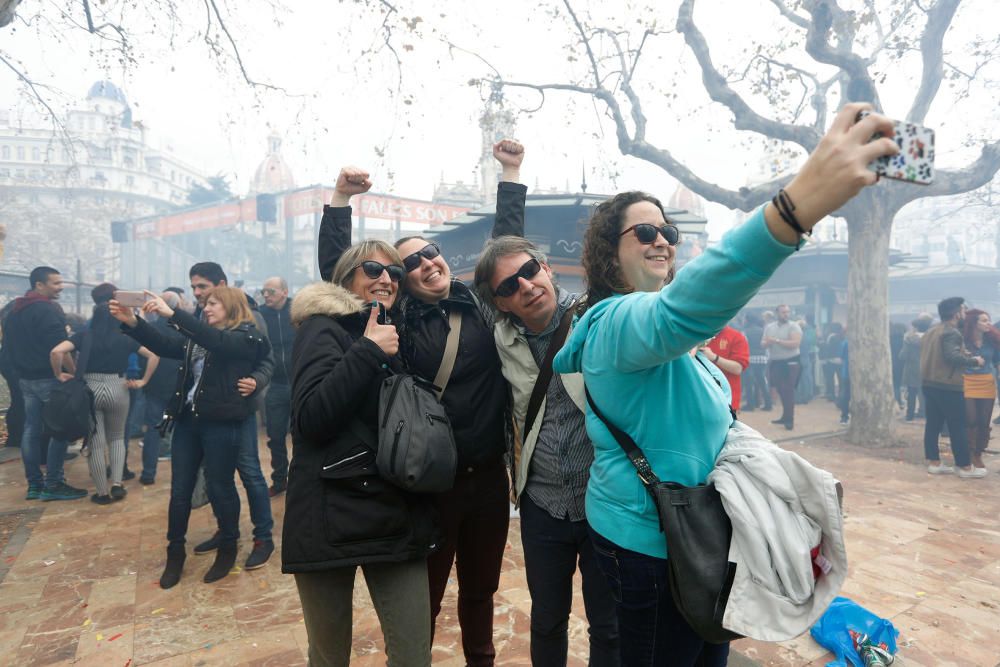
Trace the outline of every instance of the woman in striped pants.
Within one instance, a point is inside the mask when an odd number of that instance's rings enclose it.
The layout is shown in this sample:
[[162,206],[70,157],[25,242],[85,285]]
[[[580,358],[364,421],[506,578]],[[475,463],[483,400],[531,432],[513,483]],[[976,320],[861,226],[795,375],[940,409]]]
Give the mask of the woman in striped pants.
[[[126,494],[122,482],[125,454],[124,430],[129,407],[129,388],[142,388],[156,368],[160,358],[122,333],[109,312],[108,304],[117,288],[112,284],[104,283],[94,288],[92,295],[95,305],[89,327],[54,347],[50,355],[54,370],[73,365],[66,363],[67,355],[75,350],[82,351],[77,362],[82,366],[84,380],[95,395],[96,429],[90,440],[89,469],[97,491],[91,498],[94,503],[105,505],[124,498]],[[129,354],[137,352],[148,359],[144,378],[134,381],[127,381],[125,375]],[[85,359],[82,353],[90,337],[90,348]],[[110,464],[110,480],[108,474]]]

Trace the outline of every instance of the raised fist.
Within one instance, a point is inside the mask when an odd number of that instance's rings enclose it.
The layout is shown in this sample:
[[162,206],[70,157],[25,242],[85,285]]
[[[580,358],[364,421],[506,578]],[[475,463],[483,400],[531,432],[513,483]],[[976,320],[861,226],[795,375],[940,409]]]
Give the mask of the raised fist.
[[523,145],[516,141],[511,139],[504,139],[493,145],[493,155],[498,162],[505,167],[510,167],[519,168],[523,162],[524,156],[524,149]]
[[372,185],[369,173],[361,168],[350,166],[346,166],[341,169],[336,182],[335,189],[338,193],[349,196],[365,193],[370,190]]

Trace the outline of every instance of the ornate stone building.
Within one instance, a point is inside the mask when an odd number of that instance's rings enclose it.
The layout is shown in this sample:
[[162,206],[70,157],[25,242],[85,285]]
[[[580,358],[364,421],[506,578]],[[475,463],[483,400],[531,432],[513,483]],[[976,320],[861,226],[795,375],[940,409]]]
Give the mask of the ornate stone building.
[[123,92],[111,82],[94,82],[82,103],[70,107],[60,119],[42,117],[23,109],[0,110],[0,220],[7,228],[6,246],[0,270],[17,273],[42,264],[52,265],[70,278],[75,278],[78,264],[84,283],[118,279],[121,274],[121,258],[111,236],[111,222],[165,212],[186,204],[189,190],[194,183],[205,183],[202,173],[176,157],[169,148],[157,148],[149,129],[133,118],[133,112]]

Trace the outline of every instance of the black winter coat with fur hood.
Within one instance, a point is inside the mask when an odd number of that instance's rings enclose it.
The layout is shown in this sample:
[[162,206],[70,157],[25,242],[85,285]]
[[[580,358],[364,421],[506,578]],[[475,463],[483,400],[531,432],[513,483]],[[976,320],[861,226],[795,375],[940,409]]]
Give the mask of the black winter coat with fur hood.
[[386,355],[376,344],[363,336],[370,309],[350,291],[325,281],[304,287],[293,301],[292,320],[297,329],[293,351],[292,414],[293,456],[289,473],[282,550],[282,570],[286,573],[310,572],[374,562],[401,561],[427,557],[439,543],[434,510],[428,496],[411,494],[382,480],[377,473],[374,453],[348,426],[357,417],[376,431],[379,387],[392,370],[402,370],[397,360]]

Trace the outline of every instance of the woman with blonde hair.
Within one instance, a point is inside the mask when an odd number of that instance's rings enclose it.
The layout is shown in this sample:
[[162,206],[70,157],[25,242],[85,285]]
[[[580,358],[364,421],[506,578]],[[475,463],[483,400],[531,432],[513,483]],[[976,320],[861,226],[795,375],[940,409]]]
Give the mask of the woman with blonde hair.
[[268,338],[257,330],[245,296],[239,289],[220,286],[213,289],[203,310],[203,321],[182,310],[174,310],[158,295],[148,291],[143,313],[156,313],[167,320],[182,336],[167,336],[136,316],[132,309],[123,307],[114,300],[110,302],[110,313],[123,323],[124,332],[161,356],[182,360],[174,397],[167,405],[161,429],[173,428],[171,493],[168,513],[167,562],[160,580],[161,587],[169,588],[178,583],[186,556],[185,541],[194,487],[199,467],[204,463],[208,495],[218,523],[220,542],[214,563],[203,578],[208,584],[226,576],[235,564],[239,526],[240,501],[236,491],[234,476],[242,439],[255,418],[252,392],[238,386],[240,380],[248,377],[269,350]]
[[358,433],[378,431],[379,388],[386,377],[402,369],[397,331],[389,319],[405,272],[397,251],[384,241],[370,240],[353,245],[342,254],[333,268],[331,280],[303,287],[293,302],[291,317],[297,329],[293,351],[292,416],[293,453],[288,481],[282,555],[282,572],[294,574],[304,614],[310,666],[349,665],[352,639],[352,594],[357,570],[360,566],[382,627],[389,667],[430,666],[431,621],[427,558],[439,542],[430,497],[407,492],[379,478],[375,464],[375,452]]

